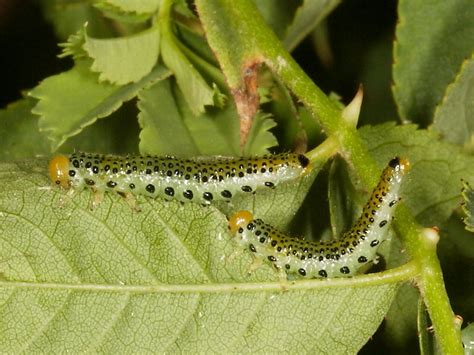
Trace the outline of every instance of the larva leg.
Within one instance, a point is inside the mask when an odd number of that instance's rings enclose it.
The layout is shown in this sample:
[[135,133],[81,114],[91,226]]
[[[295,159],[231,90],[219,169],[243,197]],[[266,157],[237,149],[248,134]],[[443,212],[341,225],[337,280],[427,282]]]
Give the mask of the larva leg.
[[93,190],[93,198],[91,204],[91,210],[93,210],[99,206],[102,202],[104,198],[104,193],[103,191]]
[[244,250],[240,248],[238,249],[236,249],[230,254],[225,258],[226,262],[232,263],[235,259],[240,257],[244,252]]
[[128,206],[135,212],[140,212],[141,210],[139,206],[136,198],[133,194],[129,193],[119,193],[119,195],[123,197]]
[[69,204],[72,200],[76,194],[75,190],[71,189],[72,190],[68,190],[68,192],[60,197],[59,207],[62,208],[66,206],[66,204]]
[[254,257],[252,262],[247,269],[247,274],[251,274],[256,270],[262,266],[263,262],[261,258]]

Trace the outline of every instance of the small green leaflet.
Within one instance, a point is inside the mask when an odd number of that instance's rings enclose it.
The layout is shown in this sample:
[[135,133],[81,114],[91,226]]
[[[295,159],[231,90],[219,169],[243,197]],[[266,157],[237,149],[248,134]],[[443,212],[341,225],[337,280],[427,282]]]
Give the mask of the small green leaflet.
[[140,90],[157,81],[162,80],[170,75],[169,71],[160,65],[154,68],[152,72],[136,83],[120,86],[110,84],[105,82],[99,83],[97,79],[97,75],[89,70],[88,61],[79,61],[70,71],[49,77],[43,81],[28,94],[39,100],[37,104],[32,111],[40,116],[39,125],[40,130],[46,134],[51,143],[53,151],[63,144],[67,139],[79,133],[86,127],[94,123],[97,119],[108,116],[120,107],[123,103],[135,97]]
[[474,55],[464,62],[458,75],[453,83],[449,85],[442,103],[436,108],[433,124],[431,128],[441,133],[443,139],[454,144],[465,145],[474,142]]
[[130,36],[107,39],[98,39],[90,37],[85,32],[85,40],[83,48],[93,60],[91,70],[100,73],[99,77],[99,81],[108,81],[114,84],[122,85],[138,81],[148,74],[156,64],[159,55],[160,41],[160,35],[158,26],[154,26],[149,29]]

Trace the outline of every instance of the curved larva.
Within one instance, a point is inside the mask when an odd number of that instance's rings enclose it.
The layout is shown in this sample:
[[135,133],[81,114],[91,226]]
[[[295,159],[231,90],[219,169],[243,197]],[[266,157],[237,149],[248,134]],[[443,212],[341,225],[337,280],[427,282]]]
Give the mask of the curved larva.
[[192,159],[180,159],[168,156],[164,157],[152,156],[118,156],[83,153],[76,153],[69,156],[60,155],[53,158],[49,164],[49,172],[51,180],[62,187],[79,189],[87,187],[99,192],[108,191],[137,194],[152,197],[160,197],[182,201],[191,201],[206,204],[216,200],[225,201],[231,201],[232,197],[238,194],[253,193],[259,189],[266,189],[273,188],[282,182],[294,180],[311,170],[308,158],[300,154],[281,154],[250,158],[229,158],[215,157]]
[[360,217],[354,226],[338,240],[323,242],[312,242],[286,235],[259,219],[254,219],[251,213],[247,211],[240,211],[234,214],[229,221],[229,228],[240,244],[249,249],[258,258],[269,260],[278,269],[283,269],[288,273],[310,278],[340,277],[353,275],[362,267],[374,259],[377,249],[381,242],[385,240],[394,211],[394,207],[399,200],[399,191],[403,178],[409,167],[408,161],[397,158],[393,158],[382,173],[381,179],[364,208]]

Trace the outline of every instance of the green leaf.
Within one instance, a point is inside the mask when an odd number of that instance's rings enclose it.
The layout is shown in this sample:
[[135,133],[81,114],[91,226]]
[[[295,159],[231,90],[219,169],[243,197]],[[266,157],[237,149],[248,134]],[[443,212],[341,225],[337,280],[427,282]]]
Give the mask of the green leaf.
[[474,191],[468,182],[464,181],[463,182],[462,196],[464,201],[462,205],[464,212],[466,216],[463,220],[466,226],[466,229],[474,233]]
[[319,280],[292,283],[282,287],[275,270],[265,263],[249,276],[246,272],[253,259],[248,251],[232,258],[237,246],[228,234],[226,218],[214,208],[139,198],[141,213],[133,212],[119,195],[108,194],[97,208],[90,210],[91,192],[80,192],[71,199],[50,184],[46,176],[46,160],[0,165],[0,297],[1,301],[0,346],[5,352],[112,352],[119,353],[140,351],[147,352],[288,352],[296,350],[313,353],[356,353],[373,334],[382,320],[397,289],[397,283],[382,284],[374,279],[373,284],[357,285],[357,278],[335,280],[331,283]]
[[100,10],[103,15],[108,18],[115,21],[120,23],[122,25],[135,25],[139,26],[144,25],[145,22],[149,20],[152,15],[151,13],[145,13],[139,14],[135,12],[126,12],[122,9],[110,4],[107,0],[95,3],[94,2],[94,7]]
[[43,0],[39,2],[42,7],[45,18],[52,24],[57,36],[61,41],[65,40],[83,27],[87,21],[89,32],[106,37],[112,36],[114,32],[109,23],[100,12],[96,9],[88,2],[64,0]]
[[320,22],[340,4],[341,0],[305,0],[301,6],[296,11],[293,21],[287,30],[283,41],[286,48],[291,51],[309,34],[313,31]]
[[155,12],[158,10],[161,0],[142,0],[138,1],[122,0],[102,0],[102,2],[116,7],[120,9],[125,12],[134,12],[138,14],[150,14]]
[[53,151],[63,144],[67,139],[79,133],[87,126],[92,124],[99,118],[106,117],[119,108],[123,102],[132,99],[139,90],[151,84],[168,76],[169,72],[165,68],[158,66],[148,75],[138,82],[133,84],[129,84],[121,87],[106,83],[98,83],[96,74],[90,72],[85,62],[79,62],[73,69],[46,79],[30,92],[31,96],[39,100],[32,113],[40,115],[39,124],[40,130],[46,134],[51,143]]
[[363,205],[366,194],[364,194],[363,199],[361,197],[354,188],[347,170],[347,165],[341,160],[336,158],[331,165],[329,179],[328,196],[331,222],[332,232],[333,236],[341,236],[345,231],[349,230],[361,211],[359,207]]
[[361,135],[365,141],[372,155],[382,167],[394,156],[408,157],[412,167],[408,178],[402,189],[402,197],[416,217],[419,222],[425,225],[439,225],[447,220],[454,209],[458,207],[460,199],[459,182],[460,178],[471,179],[474,175],[474,157],[464,155],[460,148],[437,140],[437,134],[423,130],[417,130],[415,125],[396,126],[393,122],[376,126],[364,126],[360,131]]
[[416,322],[417,308],[420,296],[418,290],[411,285],[412,284],[406,283],[399,288],[396,296],[385,318],[385,326],[383,330],[384,336],[386,339],[390,339],[390,345],[396,348],[401,348],[406,347],[413,338],[417,331]]
[[85,42],[83,47],[94,61],[90,70],[100,73],[99,77],[99,81],[108,81],[114,84],[122,85],[138,81],[148,74],[156,64],[159,55],[160,37],[158,26],[154,26],[147,30],[131,36],[108,39],[99,39],[93,38],[85,34]]
[[255,0],[255,3],[258,8],[258,10],[265,20],[268,25],[279,38],[283,39],[286,31],[288,27],[291,23],[294,17],[295,13],[298,8],[299,3],[296,1],[289,2],[275,1],[259,0]]
[[177,83],[193,113],[197,115],[205,111],[205,106],[210,106],[214,105],[214,99],[217,94],[213,88],[208,85],[199,72],[198,72],[180,49],[173,35],[166,31],[167,35],[163,34],[161,41],[161,50],[163,62],[172,71],[176,78]]
[[4,109],[0,110],[0,160],[15,160],[28,157],[32,158],[40,154],[49,154],[49,144],[45,136],[39,133],[37,117],[30,112],[36,103],[34,99],[27,97],[11,104]]
[[458,75],[453,83],[449,85],[445,96],[442,103],[435,111],[434,122],[431,128],[441,133],[444,140],[453,143],[461,145],[465,145],[471,142],[474,137],[474,56],[464,62]]
[[254,116],[253,122],[244,148],[244,155],[249,156],[253,155],[257,155],[267,153],[269,148],[277,146],[278,142],[274,135],[270,131],[270,129],[274,128],[276,125],[275,121],[268,114],[258,113]]
[[60,147],[59,152],[70,153],[76,151],[94,152],[106,154],[134,154],[138,153],[139,135],[140,131],[138,123],[136,119],[129,119],[137,116],[137,109],[133,102],[129,102],[124,104],[121,108],[114,112],[104,120],[99,120],[92,125],[86,127],[77,135],[70,138]]
[[230,102],[222,108],[212,107],[208,108],[204,113],[197,116],[193,114],[183,93],[174,86],[173,90],[176,100],[176,104],[182,117],[184,123],[191,134],[198,150],[199,155],[240,156],[239,139],[239,126],[238,117],[235,106]]
[[140,134],[140,151],[147,154],[164,155],[168,154],[186,157],[197,155],[197,148],[189,131],[185,125],[182,119],[171,90],[171,85],[169,80],[159,82],[148,88],[141,91],[138,96],[139,99],[138,106],[140,110],[139,119],[140,126],[142,130]]
[[429,316],[427,312],[426,307],[421,298],[418,304],[417,317],[418,339],[420,350],[420,354],[423,355],[437,354],[440,352],[435,352],[434,345],[434,337],[432,333],[430,335],[430,327]]
[[[186,99],[181,92],[177,91],[169,82],[160,82],[139,93],[139,107],[141,111],[139,119],[142,130],[140,137],[140,151],[149,154],[169,154],[188,157],[192,156],[209,155],[240,156],[239,140],[238,136],[239,130],[236,108],[229,103],[224,109],[213,109],[196,117],[187,104]],[[269,130],[275,126],[274,121],[263,114],[258,114],[255,119],[246,146],[245,155],[260,155],[268,153],[268,148],[279,144]]]
[[431,121],[436,107],[442,100],[448,85],[455,80],[464,60],[472,55],[474,47],[474,3],[470,0],[449,1],[431,0],[401,0],[398,6],[399,19],[396,34],[397,41],[394,48],[394,61],[393,76],[395,84],[393,91],[402,119],[426,124]]

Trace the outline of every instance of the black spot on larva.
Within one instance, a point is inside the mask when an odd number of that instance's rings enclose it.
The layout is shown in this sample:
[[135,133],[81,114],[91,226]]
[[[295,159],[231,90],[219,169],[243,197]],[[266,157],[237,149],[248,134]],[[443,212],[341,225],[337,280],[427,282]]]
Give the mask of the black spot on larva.
[[350,272],[350,271],[349,267],[345,266],[344,266],[340,268],[340,272],[343,274],[349,274]]
[[221,195],[225,198],[230,198],[232,197],[232,193],[231,192],[227,190],[223,190],[221,193]]
[[242,178],[243,176],[244,178],[244,173],[243,172],[239,172],[238,175],[238,176]]
[[359,264],[360,263],[364,263],[367,262],[367,258],[364,256],[360,256],[358,259]]
[[60,180],[56,180],[55,182],[58,186],[59,184],[60,186],[61,182]]
[[285,267],[288,271],[290,268],[290,264],[285,264]]
[[148,174],[152,174],[152,170],[150,169],[146,169],[145,173]]
[[326,271],[324,270],[319,270],[318,275],[319,273],[319,276],[326,278],[328,276]]
[[76,171],[72,170],[69,170],[69,175],[70,177],[74,177],[76,175]]
[[202,176],[201,180],[202,180],[203,183],[206,183],[208,181],[208,177],[206,176]]
[[269,255],[271,256],[268,256],[268,260],[272,262],[275,262],[277,260],[273,255]]
[[389,166],[393,168],[393,169],[397,168],[400,164],[400,161],[398,157],[393,158],[389,163]]
[[383,220],[379,223],[379,227],[381,227],[381,228],[385,226],[387,224],[387,220]]
[[155,191],[155,186],[152,184],[148,184],[145,188],[147,192],[152,193],[156,192]]
[[308,166],[310,161],[309,160],[307,157],[301,154],[299,155],[298,156],[298,160],[303,168],[307,167]]
[[166,175],[170,177],[174,174],[173,173],[171,170],[167,170]]
[[72,160],[74,161],[72,162],[74,167],[77,168],[79,168],[80,165],[78,160],[74,159],[76,160]]
[[213,200],[213,196],[212,193],[208,192],[204,192],[203,194],[203,198],[208,201],[212,201]]
[[371,247],[375,247],[379,244],[379,240],[373,240],[370,244]]
[[164,189],[164,193],[169,196],[174,196],[175,193],[173,188],[171,187],[167,187]]
[[393,207],[397,202],[397,200],[393,200],[389,203],[389,207]]
[[94,174],[98,174],[99,170],[100,169],[96,166],[94,166],[93,165],[92,170]]
[[302,276],[306,276],[306,270],[304,268],[300,268],[298,271],[298,273]]
[[251,168],[247,168],[246,172],[248,173],[246,174],[251,174],[252,172],[252,168],[250,167]]
[[91,186],[95,185],[95,181],[91,179],[85,179],[85,183],[90,186]]
[[129,185],[130,189],[133,189],[131,190],[135,189],[135,184],[131,183]]
[[276,240],[272,240],[271,245],[273,247],[275,247],[277,245],[277,241]]
[[274,183],[270,182],[265,182],[265,186],[270,188],[274,188],[275,187]]
[[256,252],[257,251],[254,245],[252,243],[251,245],[250,243],[249,248],[252,252]]
[[117,183],[113,181],[109,181],[108,180],[107,185],[109,188],[114,188],[117,184]]
[[107,172],[110,170],[110,164],[109,166],[108,164],[104,166],[104,171]]
[[250,231],[256,228],[255,224],[250,222],[250,223],[247,224],[247,229]]
[[85,165],[86,168],[90,168],[92,165],[92,164],[89,160]]
[[193,192],[190,190],[187,190],[183,191],[183,196],[187,199],[191,200],[193,197]]
[[243,229],[241,226],[238,230],[239,235],[240,234],[243,233]]
[[255,232],[256,236],[259,236],[263,233],[259,230],[258,230]]
[[252,192],[252,188],[249,186],[245,185],[241,187],[242,191],[247,192]]
[[260,243],[265,243],[266,239],[265,237],[262,237],[259,239]]
[[153,172],[159,172],[159,166],[155,166],[153,170],[155,171]]
[[112,171],[112,173],[116,174],[117,172],[118,174],[118,168],[113,168]]

